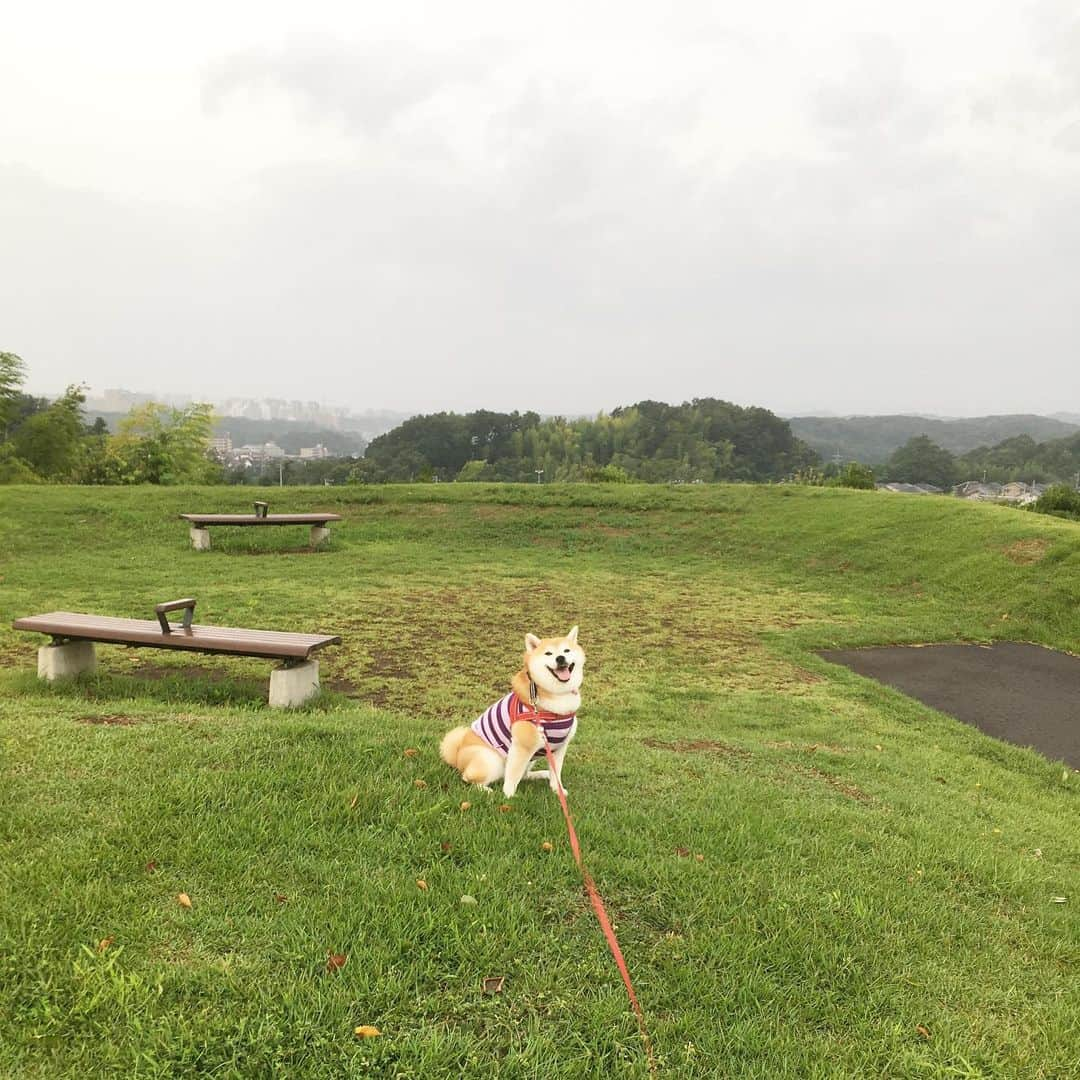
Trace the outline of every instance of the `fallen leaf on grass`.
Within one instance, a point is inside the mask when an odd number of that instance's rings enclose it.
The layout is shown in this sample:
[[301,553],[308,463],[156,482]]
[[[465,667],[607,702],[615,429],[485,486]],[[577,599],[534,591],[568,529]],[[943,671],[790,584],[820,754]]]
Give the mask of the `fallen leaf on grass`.
[[509,804],[504,804],[499,805],[498,809],[500,813],[505,813],[510,812],[512,808]]
[[549,841],[544,841],[541,845],[541,849],[545,852],[549,852],[553,851],[553,844]]
[[695,860],[700,863],[704,863],[704,855],[699,853],[695,855]]
[[462,801],[459,808],[462,812],[467,811],[471,808],[471,803],[467,801]]
[[278,893],[274,893],[274,900],[279,904],[283,904],[287,903],[288,899],[286,895]]
[[329,954],[326,963],[326,970],[329,972],[337,971],[344,967],[347,961],[347,955],[339,953],[337,954]]
[[361,1025],[354,1028],[354,1036],[361,1038],[369,1038],[379,1036],[383,1033],[376,1027],[368,1025]]
[[461,904],[469,906],[478,904],[476,898],[468,894],[463,894],[460,899]]
[[100,940],[97,947],[97,951],[100,953],[104,952],[115,940],[115,936],[110,936]]
[[1043,854],[1041,848],[1035,848],[1032,853],[1033,857],[1037,859],[1042,858]]
[[484,995],[490,996],[502,993],[506,976],[493,976],[491,977],[484,977],[482,985]]
[[146,863],[144,868],[147,873],[152,873],[156,871],[157,867],[156,861],[151,860]]
[[680,857],[688,857],[691,855],[691,851],[685,847],[679,846],[674,849],[676,855]]
[[413,781],[413,783],[415,788],[419,789],[423,789],[427,787],[427,784],[425,780],[418,778]]
[[920,1024],[915,1026],[917,1033],[923,1038],[929,1040],[931,1037],[930,1031],[925,1025]]
[[452,850],[452,844],[448,841],[444,841],[440,844],[442,852],[447,853]]
[[428,885],[425,879],[416,879],[416,886],[420,889],[424,891],[428,891]]
[[416,756],[420,751],[416,748],[409,748],[405,749],[403,753],[406,758],[411,758]]
[[189,896],[186,892],[182,892],[176,896],[177,901],[180,906],[186,909],[192,909],[192,902]]

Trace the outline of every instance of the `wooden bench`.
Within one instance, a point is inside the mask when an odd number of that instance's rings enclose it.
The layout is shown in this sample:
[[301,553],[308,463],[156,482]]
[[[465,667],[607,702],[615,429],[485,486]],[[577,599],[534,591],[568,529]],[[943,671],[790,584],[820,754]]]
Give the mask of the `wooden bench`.
[[[269,705],[276,707],[299,706],[319,691],[318,661],[310,658],[317,649],[342,642],[339,635],[304,634],[199,625],[191,623],[196,600],[187,598],[155,606],[156,620],[107,617],[61,611],[16,619],[12,628],[51,635],[52,643],[38,648],[38,676],[49,681],[92,671],[96,668],[95,642],[138,647],[169,649],[223,655],[246,656],[282,661],[281,665],[270,673]],[[183,610],[183,618],[180,624],[169,623],[167,613]]]
[[343,520],[340,515],[331,513],[268,514],[268,503],[256,500],[253,514],[179,514],[180,518],[187,521],[190,526],[189,533],[194,550],[210,550],[209,526],[270,526],[307,525],[311,526],[310,541],[312,547],[317,547],[329,538],[328,522]]

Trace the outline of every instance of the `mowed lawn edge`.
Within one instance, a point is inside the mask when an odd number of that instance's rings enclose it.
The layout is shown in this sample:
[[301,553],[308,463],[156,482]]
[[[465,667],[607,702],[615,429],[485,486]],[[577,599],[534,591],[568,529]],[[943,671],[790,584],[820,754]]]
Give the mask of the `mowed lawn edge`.
[[[272,509],[343,512],[326,552],[284,529],[215,534],[211,553],[190,552],[179,512],[245,510],[251,489],[0,489],[0,695],[0,1069],[15,1075],[643,1075],[634,1022],[567,851],[557,804],[543,785],[529,785],[505,812],[501,796],[470,792],[436,759],[437,736],[495,699],[517,663],[524,630],[558,633],[579,622],[588,657],[581,733],[568,758],[567,781],[587,860],[610,906],[667,1074],[693,1076],[1062,1076],[1078,1065],[1077,775],[1029,751],[1007,746],[813,656],[814,648],[895,641],[1026,639],[1080,653],[1072,601],[1080,575],[1080,529],[1066,522],[952,500],[747,486],[692,488],[433,486],[271,491]],[[293,715],[264,708],[266,663],[101,648],[101,676],[52,690],[33,679],[34,637],[8,631],[11,616],[58,608],[147,617],[147,604],[193,593],[207,622],[343,633],[343,646],[324,655],[325,699]],[[501,994],[483,994],[486,975],[506,975]],[[378,1025],[383,1035],[358,1040],[359,1024]]]

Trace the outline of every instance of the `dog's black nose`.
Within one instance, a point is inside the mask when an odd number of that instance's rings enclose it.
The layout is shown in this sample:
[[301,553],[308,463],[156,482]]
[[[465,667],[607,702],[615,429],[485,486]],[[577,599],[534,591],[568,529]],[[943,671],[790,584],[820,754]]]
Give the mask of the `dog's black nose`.
[[559,668],[565,667],[567,663],[565,656],[561,655],[556,656],[556,666]]

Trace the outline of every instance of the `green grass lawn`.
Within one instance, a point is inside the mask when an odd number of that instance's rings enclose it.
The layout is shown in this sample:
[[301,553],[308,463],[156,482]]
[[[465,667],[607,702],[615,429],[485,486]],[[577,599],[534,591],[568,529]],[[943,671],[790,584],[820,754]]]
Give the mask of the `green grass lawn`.
[[[814,656],[816,648],[892,642],[1028,640],[1080,652],[1080,525],[946,498],[781,487],[445,486],[271,490],[271,511],[325,509],[345,515],[326,551],[306,551],[307,529],[214,530],[211,553],[192,552],[178,512],[247,510],[252,493],[235,489],[0,488],[0,1076],[639,1077],[647,1074],[633,1016],[571,858],[557,801],[544,785],[525,785],[506,813],[502,796],[467,789],[437,758],[438,737],[505,693],[526,633],[560,634],[577,622],[588,657],[580,727],[564,773],[587,862],[609,906],[666,1076],[696,1077],[1066,1077],[1080,1074],[1080,775],[1031,751],[1012,747]],[[99,675],[50,689],[33,677],[38,637],[9,630],[11,618],[60,608],[150,618],[157,601],[195,595],[197,622],[342,634],[322,658],[323,697],[291,714],[265,707],[268,663],[99,646]],[[483,993],[486,976],[506,976],[501,994]],[[353,1028],[367,1024],[383,1034],[359,1040]]]

